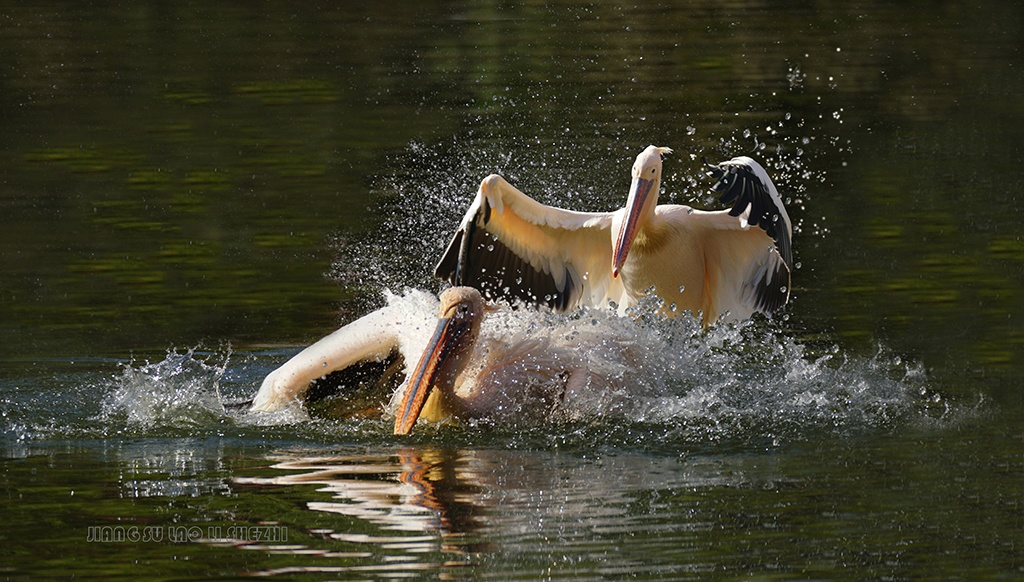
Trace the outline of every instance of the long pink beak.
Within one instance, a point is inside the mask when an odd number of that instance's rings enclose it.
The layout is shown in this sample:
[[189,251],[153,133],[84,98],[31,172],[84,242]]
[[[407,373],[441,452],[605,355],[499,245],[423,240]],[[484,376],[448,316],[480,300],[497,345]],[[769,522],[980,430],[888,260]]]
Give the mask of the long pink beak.
[[635,178],[632,183],[627,203],[628,213],[618,232],[616,242],[613,249],[612,275],[616,278],[626,260],[629,249],[639,229],[642,211],[654,185],[654,181],[642,178]]

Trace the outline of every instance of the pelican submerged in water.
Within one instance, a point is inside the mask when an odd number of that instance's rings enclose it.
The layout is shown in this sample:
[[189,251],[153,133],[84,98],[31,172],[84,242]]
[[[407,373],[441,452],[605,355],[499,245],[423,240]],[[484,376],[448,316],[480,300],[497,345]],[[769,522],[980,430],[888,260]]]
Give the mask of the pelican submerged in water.
[[[434,322],[425,308],[431,297],[423,292],[412,292],[410,301],[396,301],[349,324],[309,346],[266,377],[252,403],[252,411],[274,412],[302,400],[314,381],[366,362],[381,362],[396,355],[416,367],[405,367],[403,383],[398,387],[386,411],[395,415],[394,433],[408,435],[419,418],[434,422],[450,418],[482,418],[549,410],[586,387],[598,391],[607,386],[608,378],[591,371],[578,342],[570,344],[562,340],[569,335],[553,329],[527,335],[495,333],[481,338],[481,327],[487,308],[478,290],[466,287],[452,287],[442,293]],[[602,350],[629,350],[612,342]],[[596,331],[592,343],[601,339]]]
[[792,225],[778,192],[764,169],[750,157],[739,157],[710,167],[709,175],[717,181],[712,188],[721,194],[720,201],[733,206],[729,210],[704,211],[681,205],[658,205],[663,156],[673,150],[651,145],[638,155],[632,169],[632,181],[625,209],[604,213],[578,212],[542,205],[495,174],[485,178],[434,273],[454,285],[478,287],[490,298],[501,297],[548,305],[558,311],[567,311],[579,306],[606,307],[612,301],[622,313],[651,291],[664,301],[666,315],[684,312],[702,316],[706,325],[719,319],[744,320],[755,312],[773,313],[789,301]]

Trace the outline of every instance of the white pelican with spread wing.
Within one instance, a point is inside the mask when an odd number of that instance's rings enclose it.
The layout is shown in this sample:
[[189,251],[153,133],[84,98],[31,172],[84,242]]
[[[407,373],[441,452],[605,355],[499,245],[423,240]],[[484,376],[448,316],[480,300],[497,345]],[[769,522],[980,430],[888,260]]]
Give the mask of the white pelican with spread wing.
[[666,315],[684,312],[702,316],[706,326],[720,319],[741,320],[756,312],[773,313],[789,301],[792,225],[778,192],[764,169],[754,160],[742,156],[710,167],[709,175],[717,181],[712,188],[721,194],[720,201],[732,205],[730,210],[704,211],[681,205],[658,205],[663,155],[672,152],[669,148],[649,146],[636,158],[626,207],[613,212],[596,213],[571,211],[544,205],[532,199],[496,174],[486,177],[434,273],[454,285],[477,287],[489,298],[517,299],[546,305],[563,312],[581,305],[603,307],[612,302],[622,311],[635,304],[651,290],[664,301]]

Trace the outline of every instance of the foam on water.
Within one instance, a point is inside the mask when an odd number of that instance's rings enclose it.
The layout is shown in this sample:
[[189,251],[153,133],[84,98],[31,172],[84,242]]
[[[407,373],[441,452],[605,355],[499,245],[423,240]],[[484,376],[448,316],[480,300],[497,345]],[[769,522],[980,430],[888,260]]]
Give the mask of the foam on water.
[[[601,380],[539,409],[442,428],[417,429],[428,437],[442,430],[451,438],[477,438],[481,431],[507,434],[521,432],[551,440],[581,438],[631,439],[621,431],[643,432],[644,439],[661,438],[707,443],[726,439],[768,439],[775,442],[802,440],[814,434],[890,430],[910,423],[947,422],[964,412],[930,389],[926,372],[882,350],[869,359],[844,353],[837,346],[816,355],[763,320],[740,326],[718,326],[706,331],[688,316],[667,321],[653,314],[655,305],[643,305],[626,318],[604,310],[582,310],[565,316],[537,310],[503,308],[487,316],[480,341],[531,344],[539,350],[568,350]],[[102,402],[101,420],[113,434],[123,430],[154,434],[223,432],[226,426],[240,430],[257,426],[267,437],[290,425],[317,437],[390,438],[388,420],[318,422],[295,410],[271,415],[232,410],[230,404],[253,394],[261,378],[287,358],[252,358],[233,367],[226,356],[199,355],[191,351],[169,352],[162,362],[125,366]],[[389,301],[423,318],[435,318],[436,301],[420,290],[391,295]],[[508,389],[525,393],[536,387],[515,384]]]

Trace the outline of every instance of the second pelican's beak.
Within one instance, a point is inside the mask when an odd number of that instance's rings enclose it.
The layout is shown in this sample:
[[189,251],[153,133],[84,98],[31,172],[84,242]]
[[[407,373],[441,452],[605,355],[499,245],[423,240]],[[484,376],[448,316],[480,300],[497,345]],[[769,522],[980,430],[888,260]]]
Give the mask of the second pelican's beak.
[[472,330],[472,323],[461,318],[456,318],[447,315],[439,318],[437,326],[433,335],[408,382],[405,394],[399,404],[395,419],[394,434],[405,435],[411,432],[432,390],[438,387],[439,383],[454,381],[455,374],[450,368],[449,360],[459,343],[460,338]]
[[626,260],[629,249],[637,233],[644,208],[655,181],[639,177],[635,177],[632,183],[626,207],[627,216],[620,227],[613,250],[612,274],[616,278]]

